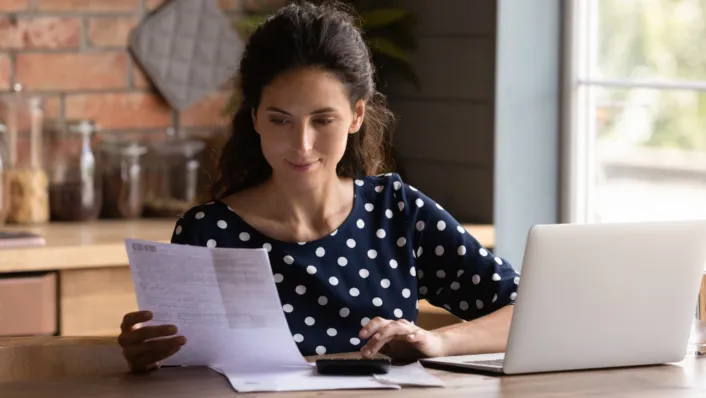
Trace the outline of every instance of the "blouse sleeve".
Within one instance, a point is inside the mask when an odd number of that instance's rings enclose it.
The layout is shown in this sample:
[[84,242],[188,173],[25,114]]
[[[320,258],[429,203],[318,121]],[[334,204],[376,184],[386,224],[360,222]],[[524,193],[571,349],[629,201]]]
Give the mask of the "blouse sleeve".
[[177,220],[172,234],[171,241],[172,244],[178,244],[196,246],[206,246],[206,242],[202,239],[202,235],[196,225],[194,225],[197,218],[202,218],[205,216],[201,207],[194,207],[185,213],[182,217]]
[[519,282],[519,273],[505,260],[492,254],[489,250],[481,245],[460,223],[438,204],[423,193],[411,186],[400,182],[402,194],[408,208],[408,228],[411,241],[418,282],[420,299],[426,299],[430,304],[444,308],[463,320],[471,320],[489,314],[502,307],[514,303]]

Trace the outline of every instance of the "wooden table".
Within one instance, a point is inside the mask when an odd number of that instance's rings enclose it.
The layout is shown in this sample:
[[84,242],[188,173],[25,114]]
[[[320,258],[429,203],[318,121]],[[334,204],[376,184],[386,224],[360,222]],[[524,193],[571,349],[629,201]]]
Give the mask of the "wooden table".
[[[599,397],[604,398],[631,397],[640,398],[706,397],[706,359],[691,359],[675,364],[636,368],[571,372],[515,376],[491,376],[468,373],[453,373],[437,370],[428,370],[444,379],[447,386],[443,388],[421,388],[411,387],[398,390],[363,390],[281,393],[251,393],[246,395],[257,397],[309,397],[316,396],[349,397],[394,396],[415,398],[421,397],[506,398],[522,397],[527,398]],[[154,398],[201,397],[206,398],[229,397],[237,395],[222,375],[205,368],[181,368],[177,369],[164,369],[144,375],[134,375],[121,373],[97,377],[1,384],[0,396],[9,398],[68,397],[115,398],[144,396]]]
[[[151,219],[140,220],[102,221],[86,223],[53,223],[35,226],[4,226],[0,229],[11,231],[29,231],[41,234],[46,239],[46,246],[36,248],[0,249],[0,279],[26,272],[48,272],[57,274],[58,303],[54,306],[58,308],[56,332],[61,335],[82,336],[109,336],[118,334],[118,324],[123,314],[135,310],[137,306],[124,243],[124,238],[130,238],[166,242],[171,238],[176,219],[157,220]],[[443,326],[458,320],[443,309],[438,309],[422,302],[420,306],[420,321],[431,326]],[[492,225],[463,225],[483,245],[490,248],[494,246],[494,229]]]

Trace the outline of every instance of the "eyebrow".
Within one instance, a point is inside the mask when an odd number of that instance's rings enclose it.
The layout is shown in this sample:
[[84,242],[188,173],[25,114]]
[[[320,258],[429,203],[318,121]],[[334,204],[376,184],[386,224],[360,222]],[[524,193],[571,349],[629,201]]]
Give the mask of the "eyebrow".
[[[324,108],[317,110],[314,111],[310,114],[319,114],[326,113],[335,112],[335,109],[330,107],[326,107],[328,108]],[[291,114],[283,110],[276,107],[269,107],[265,110],[270,111],[272,111],[280,113],[291,116]]]

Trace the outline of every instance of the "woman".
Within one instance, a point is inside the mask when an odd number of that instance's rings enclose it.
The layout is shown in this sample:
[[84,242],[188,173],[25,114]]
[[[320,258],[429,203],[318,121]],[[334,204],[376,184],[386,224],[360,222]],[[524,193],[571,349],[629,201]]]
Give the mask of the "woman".
[[[213,189],[213,202],[194,207],[177,222],[171,241],[176,244],[237,248],[267,248],[274,278],[290,330],[303,355],[359,351],[367,358],[381,351],[393,357],[441,356],[504,351],[519,276],[511,266],[479,245],[442,207],[394,174],[379,175],[384,160],[383,138],[392,119],[381,94],[376,91],[370,53],[349,15],[331,6],[316,6],[305,3],[285,6],[252,34],[240,64],[241,106],[233,121],[232,135],[224,147],[219,165],[220,178]],[[138,327],[150,318],[149,311],[126,314],[119,340],[133,370],[154,369],[161,360],[176,353],[186,342],[173,325]],[[422,297],[468,321],[433,331],[422,330],[414,324]]]

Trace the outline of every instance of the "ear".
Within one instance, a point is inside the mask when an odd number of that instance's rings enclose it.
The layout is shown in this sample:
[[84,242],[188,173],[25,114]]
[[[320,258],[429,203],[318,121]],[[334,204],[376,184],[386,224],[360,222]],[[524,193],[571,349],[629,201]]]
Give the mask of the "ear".
[[257,129],[257,119],[256,115],[255,108],[251,108],[251,115],[253,126],[255,131],[259,134],[259,132]]
[[354,113],[354,117],[349,130],[349,134],[354,134],[358,132],[362,126],[365,117],[366,109],[366,104],[364,100],[359,100],[355,106]]

